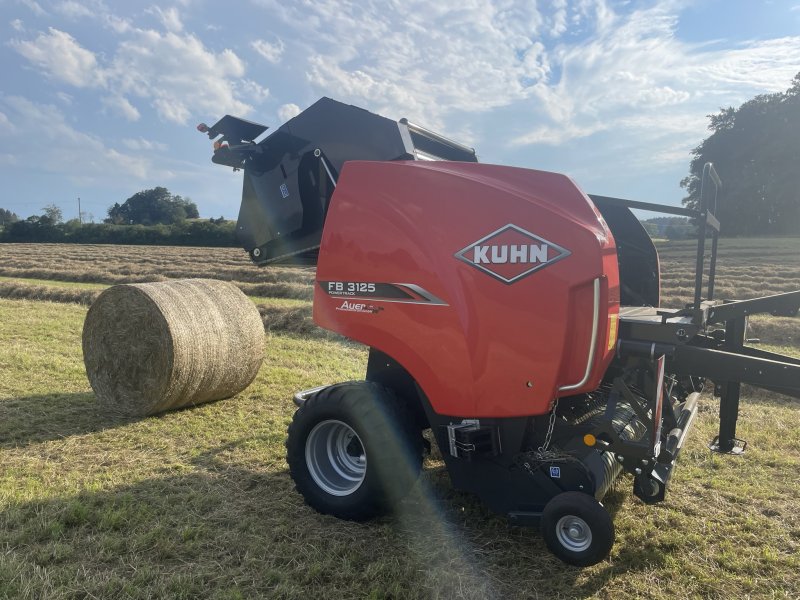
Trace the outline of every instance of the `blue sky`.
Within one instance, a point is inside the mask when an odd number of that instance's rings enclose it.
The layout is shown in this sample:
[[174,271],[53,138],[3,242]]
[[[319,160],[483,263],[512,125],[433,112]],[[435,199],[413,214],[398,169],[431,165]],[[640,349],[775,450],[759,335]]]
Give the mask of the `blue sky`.
[[160,185],[197,202],[202,216],[237,216],[242,176],[210,162],[211,145],[194,127],[230,113],[276,127],[324,94],[396,119],[405,117],[475,146],[482,161],[566,172],[587,192],[677,204],[682,196],[678,181],[688,173],[689,151],[706,136],[707,114],[762,93],[785,90],[800,67],[800,1],[717,0],[673,1],[535,0],[399,0],[350,2],[327,0],[247,0],[225,3],[197,0],[111,2],[102,0],[0,0],[0,140],[0,173],[5,193],[0,205],[26,218],[51,202],[61,206],[66,218],[76,217],[78,196],[84,211],[101,221],[108,207],[143,189]]

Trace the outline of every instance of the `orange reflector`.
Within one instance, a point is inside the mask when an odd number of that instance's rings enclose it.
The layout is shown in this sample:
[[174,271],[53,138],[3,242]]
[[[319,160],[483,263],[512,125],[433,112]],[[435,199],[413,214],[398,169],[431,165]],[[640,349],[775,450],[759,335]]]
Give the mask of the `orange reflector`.
[[617,341],[618,331],[618,315],[614,314],[609,315],[609,331],[608,344],[607,348],[609,351],[614,349]]
[[589,433],[584,436],[583,440],[585,444],[585,445],[590,446],[590,447],[595,445],[597,440],[595,436],[594,435]]

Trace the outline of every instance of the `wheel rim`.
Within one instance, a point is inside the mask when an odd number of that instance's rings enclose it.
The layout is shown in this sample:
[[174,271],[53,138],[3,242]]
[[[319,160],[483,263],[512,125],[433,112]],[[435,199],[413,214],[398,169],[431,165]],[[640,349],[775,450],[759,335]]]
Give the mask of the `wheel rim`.
[[559,520],[556,526],[556,535],[560,544],[567,549],[574,552],[580,552],[589,548],[592,542],[592,534],[589,526],[582,518],[572,515],[566,515]]
[[317,485],[327,493],[336,496],[346,496],[355,492],[362,484],[366,475],[367,461],[362,442],[354,430],[346,424],[337,420],[327,420],[319,423],[312,429],[306,441],[305,455],[308,471]]

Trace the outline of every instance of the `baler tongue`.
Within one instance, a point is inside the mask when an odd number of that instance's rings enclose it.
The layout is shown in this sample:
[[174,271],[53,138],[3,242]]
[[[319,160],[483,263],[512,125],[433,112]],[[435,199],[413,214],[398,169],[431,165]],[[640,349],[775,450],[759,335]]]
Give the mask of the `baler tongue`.
[[[634,442],[618,435],[609,416],[591,431],[635,478],[634,491],[644,502],[661,502],[676,460],[697,413],[699,393],[706,378],[714,383],[713,393],[720,398],[720,431],[708,446],[715,452],[740,454],[747,444],[736,437],[741,383],[748,384],[787,395],[800,398],[800,359],[746,346],[747,317],[758,314],[796,316],[800,310],[800,291],[738,301],[714,300],[718,239],[720,224],[715,215],[722,182],[709,162],[704,168],[699,206],[695,208],[667,206],[604,196],[589,196],[603,215],[616,240],[620,273],[619,339],[615,354],[625,367],[620,375],[613,376],[606,396],[608,415],[612,415],[618,406],[632,406],[652,436]],[[693,302],[684,309],[659,308],[659,276],[658,259],[655,247],[630,209],[640,209],[691,217],[698,225],[698,234]],[[676,386],[687,391],[683,402],[677,404],[664,400],[665,391]],[[711,236],[710,263],[706,271],[707,239]]]
[[215,144],[213,162],[244,170],[242,201],[237,224],[237,237],[254,262],[261,264],[282,261],[301,263],[315,262],[329,201],[345,162],[349,160],[446,160],[478,162],[474,150],[403,119],[398,122],[327,98],[322,98],[261,141],[254,142],[267,128],[262,125],[227,115],[211,127],[197,127],[213,139],[222,136]]

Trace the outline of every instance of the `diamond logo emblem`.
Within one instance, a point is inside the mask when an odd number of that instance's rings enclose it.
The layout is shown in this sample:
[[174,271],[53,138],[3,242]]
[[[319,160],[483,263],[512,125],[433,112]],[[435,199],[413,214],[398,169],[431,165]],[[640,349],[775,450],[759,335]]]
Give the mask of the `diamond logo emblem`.
[[456,258],[506,284],[512,284],[537,271],[569,256],[571,252],[565,248],[517,226],[513,224],[508,224],[467,246],[455,254]]

